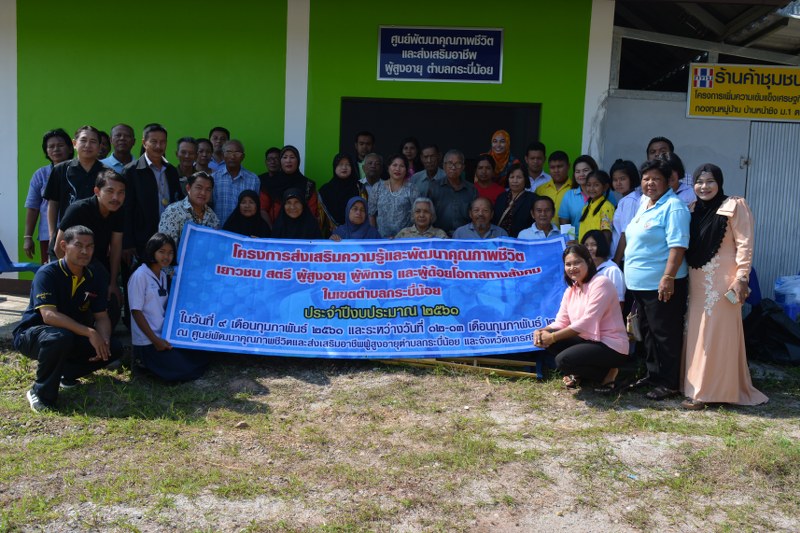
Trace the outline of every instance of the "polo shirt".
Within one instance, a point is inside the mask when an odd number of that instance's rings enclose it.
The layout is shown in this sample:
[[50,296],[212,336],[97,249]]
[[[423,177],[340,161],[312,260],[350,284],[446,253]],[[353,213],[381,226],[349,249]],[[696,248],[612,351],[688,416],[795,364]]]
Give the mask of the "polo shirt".
[[429,178],[427,172],[425,169],[412,175],[410,179],[412,184],[416,187],[421,196],[428,196],[428,192],[432,183],[440,183],[446,179],[446,174],[442,168],[437,168],[437,172],[433,178]]
[[561,219],[567,219],[569,223],[575,228],[576,235],[579,235],[580,225],[580,220],[587,198],[583,193],[579,186],[565,194],[559,207],[558,216]]
[[469,223],[456,229],[453,235],[453,239],[479,240],[484,239],[491,239],[501,237],[508,237],[507,231],[493,224],[491,225],[487,233],[483,238],[479,235],[472,222]]
[[251,190],[258,194],[260,190],[260,181],[257,175],[241,167],[238,174],[235,178],[231,175],[226,166],[224,166],[213,173],[214,182],[213,193],[213,208],[220,222],[224,224],[230,215],[238,206],[238,199],[240,194],[245,190]]
[[[126,164],[127,163],[123,163],[116,158],[113,153],[106,158],[99,161],[105,166],[112,169],[119,174],[121,174]],[[132,157],[132,161],[136,159]]]
[[[670,188],[656,203],[652,208],[647,209],[648,199],[643,197],[639,210],[626,228],[625,269],[625,281],[628,289],[647,291],[657,290],[668,259],[670,248],[676,247],[687,248],[689,241],[690,214],[687,207]],[[688,273],[687,263],[684,258],[675,277],[684,278]]]
[[62,219],[67,209],[75,201],[93,196],[95,183],[98,173],[106,167],[99,161],[95,161],[88,173],[80,164],[79,159],[75,158],[55,165],[48,180],[44,195],[45,199],[58,202],[58,220]]
[[29,305],[23,314],[20,324],[14,329],[14,337],[32,327],[45,324],[38,309],[47,306],[55,307],[57,311],[90,328],[95,323],[94,314],[107,311],[108,276],[102,267],[91,265],[85,267],[82,280],[74,277],[66,264],[66,258],[43,265],[36,273],[32,282]]
[[208,165],[209,167],[212,171],[212,173],[217,171],[218,170],[227,168],[224,159],[222,161],[218,162],[212,157],[210,160]]
[[535,240],[546,239],[554,237],[561,236],[561,233],[559,229],[556,225],[551,223],[551,231],[546,235],[544,231],[537,228],[535,224],[531,226],[531,227],[521,231],[518,236],[519,239]]
[[461,180],[462,187],[456,191],[446,178],[441,182],[433,185],[428,192],[428,196],[433,202],[436,212],[436,225],[449,234],[470,221],[469,214],[470,203],[477,197],[477,191],[471,183]]
[[110,272],[109,249],[113,233],[123,233],[124,221],[122,207],[114,212],[109,213],[108,217],[103,217],[100,212],[98,196],[93,196],[74,203],[69,207],[59,225],[59,229],[63,231],[75,225],[83,225],[94,231],[94,242],[95,246],[93,260],[101,263]]
[[559,212],[560,206],[564,197],[571,190],[571,179],[564,183],[560,189],[556,189],[556,185],[552,180],[536,188],[535,193],[539,196],[546,196],[551,198],[555,205],[555,209],[554,216],[552,220],[553,224],[559,224]]

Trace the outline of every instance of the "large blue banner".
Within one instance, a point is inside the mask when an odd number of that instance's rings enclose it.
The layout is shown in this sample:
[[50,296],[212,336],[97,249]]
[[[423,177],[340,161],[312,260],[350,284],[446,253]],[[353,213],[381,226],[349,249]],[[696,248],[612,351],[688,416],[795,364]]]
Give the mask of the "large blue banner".
[[176,347],[267,355],[342,358],[454,357],[533,351],[532,332],[553,321],[565,287],[561,257],[565,242],[560,239],[541,241],[502,239],[483,241],[446,240],[304,241],[255,239],[187,223],[182,238],[162,336]]
[[503,30],[483,28],[450,28],[381,26],[379,30],[378,80],[465,82],[478,83],[502,83],[502,71]]

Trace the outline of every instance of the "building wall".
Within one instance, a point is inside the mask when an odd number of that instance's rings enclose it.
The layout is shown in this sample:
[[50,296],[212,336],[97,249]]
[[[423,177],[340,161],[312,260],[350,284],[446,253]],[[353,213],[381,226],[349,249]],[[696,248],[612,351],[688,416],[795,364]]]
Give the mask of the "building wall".
[[[261,2],[235,0],[224,5],[207,0],[141,1],[121,12],[98,0],[88,0],[69,10],[56,0],[19,1],[2,1],[2,24],[16,24],[17,48],[2,46],[3,73],[17,71],[19,97],[4,92],[7,117],[19,112],[10,133],[20,143],[10,154],[20,156],[16,171],[0,177],[1,191],[11,196],[13,207],[22,205],[32,173],[46,162],[40,147],[43,132],[60,126],[70,132],[87,123],[108,131],[118,122],[128,122],[139,133],[145,124],[159,121],[167,127],[171,142],[184,135],[206,136],[211,126],[224,125],[246,145],[245,167],[263,172],[263,151],[267,146],[291,143],[300,146],[307,175],[320,183],[330,179],[330,160],[338,150],[341,97],[359,97],[542,103],[541,138],[550,150],[559,149],[578,155],[581,147],[592,0],[564,3],[511,1],[487,9],[484,2],[409,0],[401,6],[313,0],[265,0]],[[379,25],[466,27],[498,27],[504,29],[503,84],[421,83],[376,80]],[[21,252],[24,211],[20,206],[2,235],[8,247]],[[492,131],[479,131],[489,149]],[[392,152],[394,147],[377,146],[380,151]],[[14,33],[2,31],[5,41]],[[606,7],[614,2],[595,0]],[[133,151],[138,154],[140,137]]]

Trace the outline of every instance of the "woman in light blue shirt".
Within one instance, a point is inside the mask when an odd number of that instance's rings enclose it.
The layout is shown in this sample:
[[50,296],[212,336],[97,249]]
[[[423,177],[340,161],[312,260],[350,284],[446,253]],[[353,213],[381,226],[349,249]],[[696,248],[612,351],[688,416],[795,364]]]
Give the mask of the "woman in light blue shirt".
[[643,199],[638,211],[626,229],[625,268],[625,282],[638,307],[646,353],[647,375],[635,385],[654,385],[647,397],[654,400],[661,400],[678,394],[681,356],[688,289],[688,270],[684,256],[689,240],[690,214],[687,207],[667,184],[672,170],[664,160],[646,161],[641,167]]

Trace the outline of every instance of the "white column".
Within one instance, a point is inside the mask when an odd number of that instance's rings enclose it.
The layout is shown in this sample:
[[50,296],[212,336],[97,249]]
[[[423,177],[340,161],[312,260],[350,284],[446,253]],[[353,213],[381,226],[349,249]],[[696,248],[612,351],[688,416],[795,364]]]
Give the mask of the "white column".
[[582,153],[592,155],[602,167],[609,167],[609,162],[600,161],[603,151],[603,124],[606,112],[606,104],[609,88],[612,57],[613,27],[615,0],[593,0],[589,38],[587,65],[582,143]]
[[284,144],[290,144],[297,147],[301,155],[301,171],[304,171],[307,113],[309,38],[310,0],[287,0],[287,26],[285,106],[284,133]]
[[[19,165],[18,159],[17,72],[17,27],[16,4],[15,0],[0,0],[0,140],[0,161],[2,161],[3,171],[0,175],[0,239],[13,260],[17,260],[19,229],[18,217],[21,206],[18,196],[19,187],[18,183]],[[18,277],[6,275],[5,277]]]

